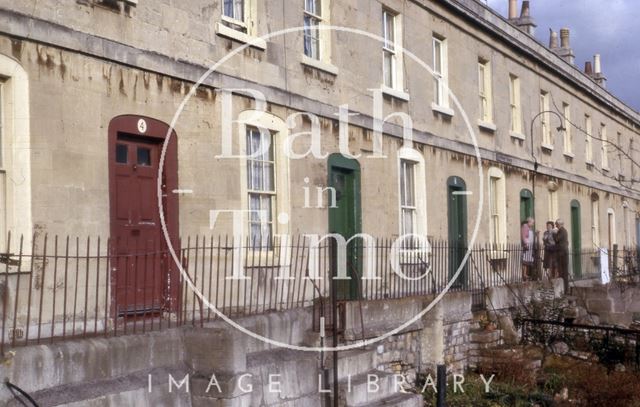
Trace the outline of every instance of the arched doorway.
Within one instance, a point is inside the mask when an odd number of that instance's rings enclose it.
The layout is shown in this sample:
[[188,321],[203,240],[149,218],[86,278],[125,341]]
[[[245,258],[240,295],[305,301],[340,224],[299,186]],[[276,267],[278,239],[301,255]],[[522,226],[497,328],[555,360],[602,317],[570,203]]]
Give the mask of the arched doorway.
[[[465,181],[461,178],[456,176],[451,176],[447,181],[448,211],[448,229],[449,251],[449,270],[450,276],[454,275],[462,263],[467,249],[467,193]],[[467,267],[465,266],[454,285],[461,287],[467,286]]]
[[572,200],[570,205],[571,223],[571,257],[573,274],[574,278],[579,278],[582,274],[581,251],[582,250],[581,227],[581,212],[580,203],[576,200]]
[[521,222],[525,220],[530,217],[533,217],[533,212],[534,206],[533,195],[531,191],[527,189],[522,189],[520,192],[520,220]]
[[[160,157],[164,140],[169,130],[168,124],[155,119],[133,115],[124,115],[112,119],[109,125],[108,139],[111,253],[113,274],[112,283],[112,311],[114,316],[152,315],[166,311],[178,310],[179,272],[171,257],[167,255],[167,245],[161,228],[157,189]],[[177,141],[174,131],[167,146],[162,177],[162,198],[164,219],[174,248],[178,248],[178,198],[172,191],[178,188]],[[144,253],[155,253],[151,257]]]
[[[338,152],[328,156],[328,183],[335,193],[335,205],[329,206],[329,233],[341,235],[347,241],[354,236],[361,233],[361,210],[360,175],[360,166],[357,160],[346,157]],[[362,245],[357,239],[353,239],[347,246],[346,260],[347,274],[350,278],[349,280],[337,280],[337,298],[343,300],[359,298],[358,288],[362,265]],[[334,254],[334,258],[338,257]]]

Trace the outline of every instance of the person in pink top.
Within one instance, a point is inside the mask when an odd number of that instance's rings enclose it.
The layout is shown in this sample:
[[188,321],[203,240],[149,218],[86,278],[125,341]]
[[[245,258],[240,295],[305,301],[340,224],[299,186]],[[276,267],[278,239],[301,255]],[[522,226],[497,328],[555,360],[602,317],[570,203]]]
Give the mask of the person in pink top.
[[532,271],[534,264],[534,225],[535,223],[533,218],[529,217],[527,220],[522,222],[521,227],[522,260],[522,265],[523,281],[529,281],[532,276]]

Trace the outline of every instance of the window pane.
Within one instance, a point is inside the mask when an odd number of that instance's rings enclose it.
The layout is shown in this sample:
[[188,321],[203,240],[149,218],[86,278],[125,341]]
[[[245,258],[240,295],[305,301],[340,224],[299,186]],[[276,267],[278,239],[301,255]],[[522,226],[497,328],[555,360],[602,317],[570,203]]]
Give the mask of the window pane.
[[413,228],[414,224],[415,211],[410,209],[403,209],[402,212],[402,233],[403,235],[415,233],[414,232]]
[[252,156],[260,150],[261,139],[260,138],[260,133],[256,130],[258,129],[250,128],[247,131],[247,155]]
[[263,181],[262,179],[263,184],[261,190],[268,191],[275,191],[274,178],[274,169],[273,164],[269,163],[263,163],[262,169],[263,177],[262,175]]
[[434,72],[438,74],[442,73],[442,45],[440,41],[436,39],[434,39],[434,64],[433,68]]
[[249,206],[250,212],[249,222],[250,244],[260,247],[269,247],[272,234],[272,224],[273,220],[272,205],[273,196],[259,194],[253,194],[249,194]]
[[496,215],[498,214],[497,193],[497,188],[498,178],[492,177],[491,176],[490,183],[490,210],[492,215]]
[[402,205],[409,206],[415,206],[415,196],[414,173],[414,168],[415,164],[411,163],[412,162],[403,161],[404,175],[404,179],[405,183],[404,187],[405,191],[405,200]]
[[116,144],[116,162],[122,164],[127,164],[128,162],[128,146],[124,144]]
[[261,150],[263,151],[262,158],[264,160],[273,161],[273,144],[271,139],[271,135],[267,130],[260,135],[261,143]]
[[394,83],[393,82],[393,56],[390,52],[385,50],[383,53],[383,67],[384,85],[388,87],[393,87]]
[[305,0],[305,11],[317,15],[321,15],[321,7],[320,0]]
[[151,152],[149,148],[142,147],[138,147],[137,150],[137,164],[143,166],[151,166]]
[[244,0],[224,0],[223,12],[225,16],[241,21],[244,21]]
[[401,162],[400,173],[400,200],[401,206],[405,206],[406,204],[406,179],[405,162],[403,161]]
[[304,16],[304,51],[305,55],[311,58],[318,59],[320,58],[319,47],[319,30],[316,28],[319,24],[319,20],[310,16]]
[[385,42],[384,46],[390,50],[394,50],[395,42],[395,17],[387,11],[383,11],[383,30]]

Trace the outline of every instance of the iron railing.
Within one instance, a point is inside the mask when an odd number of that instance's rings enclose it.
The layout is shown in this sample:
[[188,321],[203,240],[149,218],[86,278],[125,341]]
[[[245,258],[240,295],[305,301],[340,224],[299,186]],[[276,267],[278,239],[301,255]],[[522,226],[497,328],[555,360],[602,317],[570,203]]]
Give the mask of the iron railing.
[[[331,275],[352,277],[357,274],[360,278],[342,279],[336,285],[337,301],[394,299],[437,294],[448,286],[461,261],[469,256],[456,281],[451,284],[451,291],[471,291],[475,308],[485,307],[485,288],[522,282],[522,249],[520,244],[465,247],[445,241],[434,241],[426,248],[394,244],[394,239],[376,238],[353,241],[340,253],[334,239],[315,240],[307,236],[283,237],[266,245],[258,245],[229,237],[187,237],[176,243],[175,258],[162,242],[139,244],[134,251],[129,241],[42,236],[16,239],[8,238],[4,253],[0,253],[0,306],[2,311],[0,349],[88,336],[111,336],[152,331],[189,324],[202,325],[222,316],[233,318],[310,306],[329,298]],[[621,258],[637,257],[625,253]],[[580,255],[590,259],[585,251]],[[340,272],[339,263],[346,266]]]

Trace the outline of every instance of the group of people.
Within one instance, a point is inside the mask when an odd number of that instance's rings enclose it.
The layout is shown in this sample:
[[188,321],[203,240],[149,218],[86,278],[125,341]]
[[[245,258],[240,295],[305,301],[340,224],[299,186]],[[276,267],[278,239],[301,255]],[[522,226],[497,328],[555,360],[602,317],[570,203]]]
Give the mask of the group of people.
[[[544,251],[542,262],[543,268],[548,278],[562,278],[564,282],[565,293],[568,291],[568,264],[569,248],[568,233],[564,226],[563,220],[558,219],[554,222],[549,220],[546,224],[546,228],[542,240]],[[537,262],[536,260],[540,258],[538,241],[539,235],[534,227],[535,223],[534,219],[530,217],[523,221],[521,227],[521,241],[523,250],[522,257],[523,280],[526,281],[537,279],[535,275]]]

